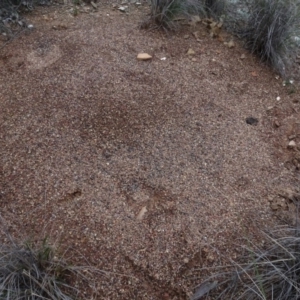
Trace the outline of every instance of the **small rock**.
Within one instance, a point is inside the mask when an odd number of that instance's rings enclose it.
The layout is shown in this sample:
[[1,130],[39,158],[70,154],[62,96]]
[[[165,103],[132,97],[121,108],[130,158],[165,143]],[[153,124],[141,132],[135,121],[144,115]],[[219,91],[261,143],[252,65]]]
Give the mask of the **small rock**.
[[243,59],[247,58],[246,57],[245,54],[242,54],[240,58]]
[[227,47],[229,48],[231,48],[235,47],[235,43],[231,40],[227,43]]
[[121,6],[117,9],[122,12],[126,12],[126,11],[128,7],[129,6]]
[[250,117],[246,118],[246,123],[250,125],[257,125],[258,123],[258,119],[253,117]]
[[144,216],[147,211],[147,207],[145,206],[143,207],[142,208],[139,213],[137,217],[138,220],[142,220]]
[[279,96],[275,99],[278,101],[282,100],[281,99]]
[[53,24],[52,29],[57,30],[65,30],[69,28],[65,25],[63,24],[57,24],[59,25],[54,25]]
[[294,140],[291,140],[288,144],[288,148],[290,149],[294,149],[296,146],[296,144]]
[[276,120],[274,122],[274,126],[278,128],[279,126],[280,128],[280,123]]
[[152,56],[147,53],[140,53],[137,55],[137,59],[139,60],[143,60],[143,61],[152,59]]
[[189,37],[189,35],[184,35],[184,39],[188,39]]
[[194,62],[196,62],[198,60],[195,58],[190,59]]
[[187,51],[187,55],[195,55],[195,51],[191,48]]
[[211,263],[215,261],[215,259],[213,255],[208,255],[207,258],[207,260]]
[[166,57],[162,57],[162,58],[159,59],[163,61],[166,60]]
[[32,29],[34,26],[31,24],[30,23],[27,27],[28,29]]

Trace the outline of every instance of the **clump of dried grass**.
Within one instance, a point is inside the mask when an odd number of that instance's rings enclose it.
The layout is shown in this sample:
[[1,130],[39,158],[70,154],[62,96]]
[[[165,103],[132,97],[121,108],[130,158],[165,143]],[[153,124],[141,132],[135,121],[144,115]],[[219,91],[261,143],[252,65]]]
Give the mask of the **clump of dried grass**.
[[91,279],[96,273],[105,274],[105,271],[100,271],[90,266],[72,266],[67,258],[65,258],[66,251],[61,256],[56,249],[48,243],[48,239],[45,238],[39,242],[32,243],[28,242],[18,242],[12,238],[5,228],[3,220],[0,215],[0,223],[2,226],[5,242],[0,242],[0,300],[43,300],[47,299],[56,300],[71,300],[83,295],[82,291],[76,286],[79,284],[86,286],[92,289],[92,293],[96,293],[95,285]]
[[297,39],[300,35],[300,1],[296,0],[252,0],[249,5],[249,14],[245,26],[239,29],[240,36],[245,40],[247,48],[252,52],[257,54],[262,60],[267,62],[277,70],[281,75],[285,77],[290,66],[293,62],[299,46],[297,43]]
[[49,4],[51,0],[0,0],[0,33],[4,34],[11,38],[17,35],[22,30],[27,27],[25,20],[21,16],[24,11],[29,11],[33,10],[36,5],[42,5]]
[[253,245],[251,250],[248,249],[246,256],[242,258],[243,263],[233,263],[228,267],[224,267],[228,271],[221,272],[217,272],[196,288],[196,291],[191,300],[208,299],[245,299],[254,300],[258,299],[271,300],[291,300],[300,298],[300,230],[298,225],[293,228],[280,228],[266,235],[268,242],[266,249],[262,249]]
[[53,250],[45,241],[37,248],[30,247],[29,244],[17,244],[13,242],[8,245],[2,244],[0,246],[0,299],[12,299],[63,299],[68,300],[72,298],[66,290],[75,290],[70,286],[64,282],[64,278],[67,273],[71,271],[68,266],[64,261],[55,259]]
[[165,29],[170,30],[177,28],[177,23],[176,21],[180,18],[190,18],[194,15],[199,15],[203,17],[212,16],[220,16],[224,7],[225,0],[150,0],[150,8],[151,6],[150,18],[143,23],[145,24],[154,23],[157,27]]

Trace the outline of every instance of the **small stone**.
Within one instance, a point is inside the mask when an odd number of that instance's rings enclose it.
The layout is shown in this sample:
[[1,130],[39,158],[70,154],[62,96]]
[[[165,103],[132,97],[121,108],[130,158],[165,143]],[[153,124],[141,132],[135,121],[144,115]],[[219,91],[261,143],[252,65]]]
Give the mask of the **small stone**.
[[253,117],[250,117],[246,118],[246,123],[250,125],[257,125],[258,123],[258,119]]
[[275,99],[278,101],[282,100],[281,99],[279,96]]
[[59,25],[54,25],[53,24],[52,29],[57,30],[66,30],[68,27],[66,25],[62,24],[57,24]]
[[117,9],[122,12],[126,12],[126,11],[128,7],[129,6],[121,6]]
[[294,140],[291,140],[288,144],[288,148],[290,149],[294,149],[296,146],[296,144]]
[[142,220],[144,216],[147,211],[147,207],[145,206],[143,207],[142,208],[137,216],[138,221],[139,220]]
[[235,47],[235,43],[231,40],[227,43],[227,47],[229,48],[231,48]]
[[213,255],[208,255],[207,258],[207,260],[211,263],[215,261],[215,259]]
[[190,59],[194,62],[196,62],[198,60],[195,58]]
[[247,58],[246,57],[245,54],[242,54],[240,58],[243,59]]
[[184,35],[184,39],[188,39],[189,37],[189,35]]
[[27,29],[32,29],[34,26],[31,24],[30,23],[27,27],[29,28]]
[[278,128],[279,126],[280,128],[280,123],[276,120],[274,122],[274,126]]
[[91,5],[92,5],[94,9],[97,9],[97,4],[95,2],[91,1]]
[[143,60],[143,61],[152,59],[152,56],[147,53],[140,53],[137,55],[137,59],[139,60]]
[[187,51],[187,55],[195,55],[195,51],[191,48]]
[[190,261],[189,260],[188,258],[184,258],[183,262],[186,264]]

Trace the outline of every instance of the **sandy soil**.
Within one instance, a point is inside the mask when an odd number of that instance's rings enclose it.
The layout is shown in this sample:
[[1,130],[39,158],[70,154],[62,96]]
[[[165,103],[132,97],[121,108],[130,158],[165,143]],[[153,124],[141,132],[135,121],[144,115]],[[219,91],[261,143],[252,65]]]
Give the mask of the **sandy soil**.
[[[49,236],[72,256],[74,263],[85,264],[87,259],[90,264],[109,273],[96,278],[97,295],[85,294],[86,299],[186,299],[205,274],[199,268],[221,264],[237,257],[241,252],[245,237],[261,244],[260,230],[278,224],[278,219],[274,213],[290,211],[288,197],[279,196],[282,190],[294,190],[299,182],[299,152],[296,148],[300,143],[299,94],[282,85],[282,80],[250,54],[235,39],[235,47],[229,48],[222,43],[233,39],[224,32],[220,38],[212,39],[203,24],[184,26],[176,33],[167,35],[163,32],[140,30],[138,26],[149,9],[144,1],[141,6],[130,5],[127,15],[113,8],[111,4],[98,4],[97,11],[90,7],[81,8],[76,18],[70,12],[71,6],[39,8],[27,17],[35,27],[1,49],[0,56],[0,156],[0,210],[16,238]],[[138,61],[136,57],[139,52],[147,52],[154,57],[149,61]],[[250,116],[259,121],[252,125],[245,122]],[[296,147],[287,149],[290,140],[295,141]],[[186,55],[190,48],[196,51],[194,55]],[[194,31],[201,39],[195,40]]]

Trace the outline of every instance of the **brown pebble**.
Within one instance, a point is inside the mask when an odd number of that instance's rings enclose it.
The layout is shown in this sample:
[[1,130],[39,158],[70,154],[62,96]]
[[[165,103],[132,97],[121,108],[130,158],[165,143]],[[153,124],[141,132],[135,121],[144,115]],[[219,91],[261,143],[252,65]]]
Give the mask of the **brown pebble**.
[[276,120],[274,122],[274,126],[278,128],[279,126],[280,128],[280,123]]
[[294,140],[291,140],[288,144],[288,148],[290,149],[294,149],[296,146],[296,144]]

